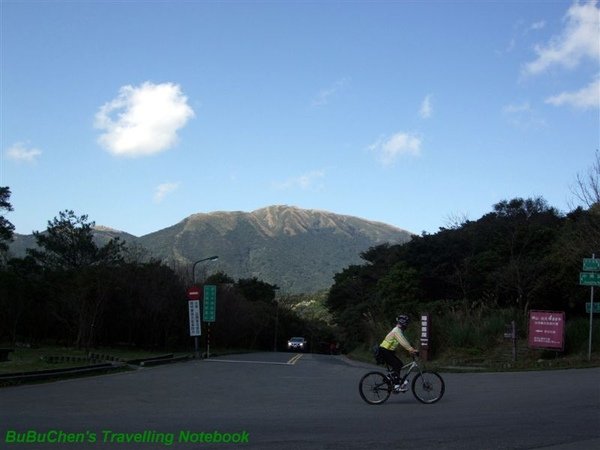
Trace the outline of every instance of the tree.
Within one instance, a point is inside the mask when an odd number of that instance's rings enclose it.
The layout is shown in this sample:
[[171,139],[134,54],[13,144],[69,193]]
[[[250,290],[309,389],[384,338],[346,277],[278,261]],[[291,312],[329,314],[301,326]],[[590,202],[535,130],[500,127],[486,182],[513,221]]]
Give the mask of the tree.
[[33,233],[39,249],[27,249],[28,254],[32,256],[42,265],[47,268],[68,270],[103,264],[111,265],[121,262],[124,245],[118,238],[112,239],[106,244],[99,248],[94,241],[93,230],[95,222],[88,222],[88,215],[83,215],[79,217],[71,210],[66,210],[59,213],[59,217],[49,221],[47,229],[45,233],[37,232]]
[[250,279],[239,279],[236,285],[244,297],[251,302],[256,302],[261,301],[269,304],[273,304],[275,297],[275,291],[279,289],[276,285],[272,285],[254,277]]
[[[4,215],[0,215],[0,253],[4,254],[4,253],[8,251],[8,242],[12,241],[14,229],[14,225],[5,218]],[[9,201],[11,193],[10,189],[7,187],[0,187],[0,211],[5,211],[9,212],[13,210],[12,206]]]
[[94,241],[93,230],[94,222],[88,222],[87,215],[78,216],[71,210],[59,212],[59,217],[48,222],[48,227],[45,233],[35,232],[34,235],[39,249],[28,249],[28,254],[36,260],[48,273],[53,278],[54,294],[53,313],[74,336],[77,347],[85,346],[87,348],[93,341],[98,320],[101,316],[108,297],[106,280],[110,273],[107,268],[123,263],[122,252],[124,245],[117,239],[112,239],[102,247],[98,247]]
[[213,274],[212,274],[206,278],[205,283],[206,284],[212,285],[227,284],[232,284],[234,283],[234,279],[232,278],[224,272],[223,271],[219,271]]
[[597,149],[595,153],[595,160],[585,174],[579,173],[576,177],[576,184],[571,190],[576,199],[582,204],[590,208],[594,205],[600,203],[600,153]]
[[418,276],[418,272],[413,268],[408,266],[404,260],[393,265],[387,274],[379,279],[377,285],[377,289],[379,294],[383,300],[383,309],[384,317],[391,318],[403,311],[412,313],[414,311],[406,311],[409,305],[418,303],[423,297]]
[[556,209],[552,208],[541,198],[527,199],[516,198],[510,201],[503,201],[493,207],[499,233],[495,244],[497,251],[502,258],[503,264],[492,274],[496,278],[503,297],[527,313],[530,303],[540,296],[535,294],[540,292],[546,283],[545,277],[548,272],[547,260],[562,224],[562,218]]
[[[583,206],[576,209],[575,211],[580,211],[577,215],[578,223],[578,231],[574,233],[571,242],[571,246],[577,251],[583,251],[585,256],[589,256],[593,253],[600,251],[600,152],[596,151],[595,156],[595,160],[585,174],[578,174],[576,178],[576,184],[571,190],[577,202]],[[588,208],[582,215],[583,208]]]

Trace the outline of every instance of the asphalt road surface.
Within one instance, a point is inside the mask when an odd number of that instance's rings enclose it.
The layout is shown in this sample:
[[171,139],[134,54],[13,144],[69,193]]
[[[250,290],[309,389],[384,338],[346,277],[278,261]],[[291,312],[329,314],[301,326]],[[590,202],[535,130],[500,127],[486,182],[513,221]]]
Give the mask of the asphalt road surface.
[[[255,353],[181,363],[109,375],[0,389],[0,449],[135,449],[204,448],[297,449],[517,449],[588,450],[600,448],[600,369],[507,373],[443,374],[447,392],[441,401],[432,405],[420,404],[410,393],[394,395],[383,405],[372,406],[362,402],[357,389],[360,376],[376,366],[348,361],[342,356],[284,353]],[[208,440],[228,441],[215,444]]]

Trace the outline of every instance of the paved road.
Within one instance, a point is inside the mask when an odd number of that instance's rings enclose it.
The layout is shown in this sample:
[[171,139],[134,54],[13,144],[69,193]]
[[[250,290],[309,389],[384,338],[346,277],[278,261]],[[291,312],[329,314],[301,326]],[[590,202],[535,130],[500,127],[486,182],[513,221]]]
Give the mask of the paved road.
[[[177,364],[103,376],[0,389],[0,448],[29,449],[71,449],[90,448],[113,449],[222,448],[281,449],[289,450],[318,449],[523,449],[583,450],[600,448],[600,369],[510,373],[444,374],[447,390],[443,400],[433,405],[420,404],[409,394],[394,395],[387,403],[377,406],[366,405],[358,395],[357,384],[361,375],[375,366],[351,362],[340,356],[281,353],[262,353]],[[62,440],[83,439],[85,443],[17,444],[9,441],[28,438]],[[210,444],[198,441],[219,438],[243,441],[240,445]],[[146,441],[126,443],[127,439]],[[186,439],[197,442],[181,443]]]

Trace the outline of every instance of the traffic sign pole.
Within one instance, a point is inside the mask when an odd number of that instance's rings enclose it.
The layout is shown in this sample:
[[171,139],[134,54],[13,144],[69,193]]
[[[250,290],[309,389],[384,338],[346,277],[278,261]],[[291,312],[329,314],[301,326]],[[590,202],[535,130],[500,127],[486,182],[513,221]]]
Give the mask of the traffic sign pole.
[[580,285],[589,285],[591,289],[590,298],[589,323],[588,361],[591,361],[592,339],[593,318],[594,310],[594,286],[600,286],[600,259],[596,259],[594,253],[591,258],[583,258],[583,270],[588,272],[580,272]]
[[591,286],[590,312],[589,319],[589,333],[588,354],[588,361],[591,361],[592,336],[593,317],[594,303],[594,286]]

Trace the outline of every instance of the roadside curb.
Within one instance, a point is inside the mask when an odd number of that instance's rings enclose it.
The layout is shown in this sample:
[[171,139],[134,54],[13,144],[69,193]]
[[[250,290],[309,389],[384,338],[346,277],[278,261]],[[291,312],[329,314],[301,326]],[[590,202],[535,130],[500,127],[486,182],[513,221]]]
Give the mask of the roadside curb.
[[68,378],[75,378],[90,375],[98,375],[105,374],[122,370],[138,370],[141,368],[163,365],[191,360],[190,355],[176,356],[170,354],[144,359],[138,359],[126,361],[114,361],[82,366],[58,369],[49,369],[37,371],[12,373],[8,374],[0,374],[0,388],[43,381],[50,381]]
[[51,369],[36,371],[0,375],[0,387],[26,383],[31,382],[44,381],[81,376],[85,375],[107,373],[125,368],[127,364],[119,363],[103,363],[91,365],[62,369]]
[[140,361],[139,363],[140,367],[149,367],[174,363],[187,361],[192,358],[188,355],[176,357],[173,356],[165,357],[158,357]]

